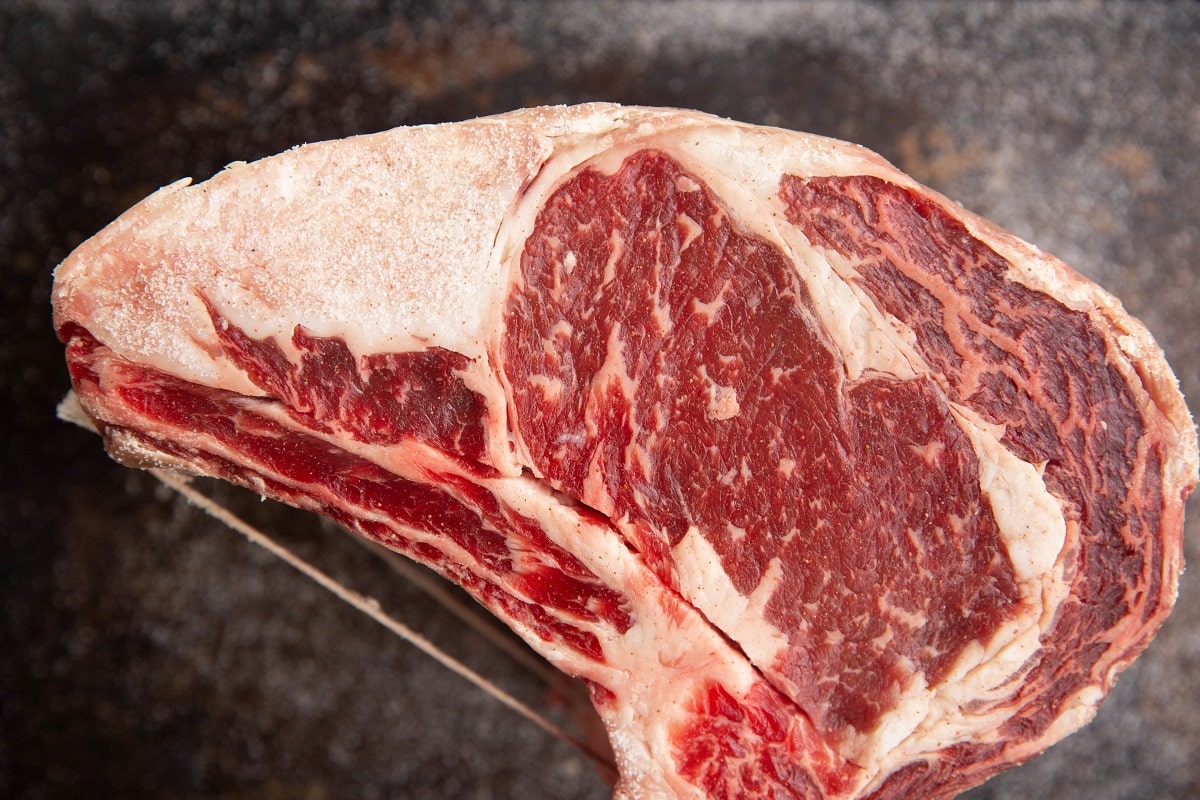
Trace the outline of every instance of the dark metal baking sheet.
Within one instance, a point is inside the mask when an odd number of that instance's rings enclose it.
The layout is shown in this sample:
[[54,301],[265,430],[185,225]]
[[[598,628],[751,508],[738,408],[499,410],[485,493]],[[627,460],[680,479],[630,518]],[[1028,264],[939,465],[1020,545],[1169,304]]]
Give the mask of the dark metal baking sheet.
[[[52,410],[68,384],[49,321],[49,273],[67,251],[155,187],[183,176],[206,177],[230,161],[253,159],[299,143],[408,124],[458,119],[534,104],[603,100],[692,107],[748,121],[831,134],[873,147],[911,174],[1058,255],[1117,294],[1157,334],[1190,397],[1200,396],[1200,286],[1200,5],[1192,3],[1056,3],[436,2],[24,0],[0,8],[0,266],[0,393],[6,473],[0,497],[0,797],[603,798],[608,791],[585,760],[138,474],[109,463],[94,436],[55,421]],[[1177,610],[1149,651],[1120,681],[1094,723],[1036,760],[973,791],[971,798],[1167,799],[1200,795],[1200,577],[1186,574]],[[217,487],[235,506],[525,699],[560,713],[539,682],[492,651],[347,538],[293,512]],[[1196,561],[1199,509],[1192,501],[1187,554]]]

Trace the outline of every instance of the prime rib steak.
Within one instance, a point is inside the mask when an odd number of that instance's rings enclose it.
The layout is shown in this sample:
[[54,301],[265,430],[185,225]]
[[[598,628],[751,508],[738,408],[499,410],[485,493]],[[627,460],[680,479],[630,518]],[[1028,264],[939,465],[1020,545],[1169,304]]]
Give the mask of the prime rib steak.
[[338,521],[452,578],[556,665],[586,682],[618,756],[620,798],[946,798],[1032,756],[1089,720],[1117,675],[1147,644],[1173,605],[1181,565],[1183,501],[1197,480],[1196,434],[1173,375],[1149,333],[1115,299],[1062,264],[903,175],[874,154],[841,142],[683,111],[590,105],[542,109],[310,145],[252,164],[236,164],[199,186],[180,181],[147,198],[73,253],[56,271],[53,312],[79,400],[117,459],[221,477]]

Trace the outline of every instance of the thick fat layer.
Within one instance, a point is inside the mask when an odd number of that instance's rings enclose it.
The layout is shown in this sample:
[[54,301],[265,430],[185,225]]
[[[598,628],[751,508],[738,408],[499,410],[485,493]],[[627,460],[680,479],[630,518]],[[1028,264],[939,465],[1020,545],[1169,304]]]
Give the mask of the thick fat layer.
[[504,288],[498,273],[486,271],[496,232],[511,202],[550,150],[544,130],[555,129],[555,113],[524,126],[485,120],[453,126],[433,126],[310,145],[252,164],[235,164],[204,184],[177,183],[148,198],[72,255],[56,273],[55,308],[59,323],[85,319],[89,331],[123,357],[190,380],[255,396],[265,390],[225,356],[208,316],[213,308],[252,338],[273,341],[291,361],[299,363],[303,354],[291,335],[297,324],[312,337],[340,340],[354,356],[439,347],[466,357],[461,375],[488,406],[488,462],[508,475],[520,472],[507,449],[503,398],[486,396],[497,384],[488,378],[484,352],[486,313]]
[[[205,383],[235,386],[238,375],[221,370],[220,352],[195,289],[203,286],[209,301],[250,336],[287,342],[296,324],[317,336],[342,338],[355,353],[397,352],[427,345],[442,346],[473,359],[482,354],[481,309],[503,288],[483,271],[501,220],[526,179],[548,153],[544,140],[531,129],[481,121],[457,126],[407,129],[402,136],[383,133],[352,140],[308,145],[259,163],[234,165],[203,185],[167,187],[94,239],[65,268],[58,290],[86,283],[89,273],[126,271],[125,280],[91,281],[86,296],[58,297],[59,306],[81,303],[80,310],[62,309],[88,321],[91,331],[121,354],[173,374],[188,375]],[[473,175],[478,185],[447,193],[447,176]]]

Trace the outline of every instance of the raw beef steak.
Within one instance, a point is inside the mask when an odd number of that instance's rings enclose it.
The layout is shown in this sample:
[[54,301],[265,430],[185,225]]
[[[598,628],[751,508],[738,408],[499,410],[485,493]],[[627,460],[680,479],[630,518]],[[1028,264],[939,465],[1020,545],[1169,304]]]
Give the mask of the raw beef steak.
[[457,581],[558,667],[585,680],[613,741],[623,798],[942,798],[1035,754],[1089,720],[1116,676],[1146,645],[1173,605],[1181,563],[1183,501],[1197,479],[1196,435],[1173,376],[1148,332],[1111,297],[1058,262],[917,184],[871,153],[845,143],[681,111],[593,106],[545,109],[306,146],[257,163],[235,165],[198,187],[179,182],[149,197],[71,255],[57,271],[53,307],[78,398],[118,459],[218,476],[339,521]]

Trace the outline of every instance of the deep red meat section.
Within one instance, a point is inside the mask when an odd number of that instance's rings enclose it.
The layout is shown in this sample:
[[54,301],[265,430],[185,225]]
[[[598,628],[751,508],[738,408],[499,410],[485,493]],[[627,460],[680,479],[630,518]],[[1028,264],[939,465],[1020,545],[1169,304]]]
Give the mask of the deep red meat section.
[[764,683],[757,684],[741,699],[736,698],[722,685],[711,681],[689,696],[678,699],[689,711],[688,721],[671,732],[678,773],[703,789],[710,800],[739,800],[743,798],[767,798],[771,800],[794,800],[839,796],[858,778],[858,768],[847,762],[828,762],[819,755],[826,750],[805,739],[812,729],[798,724],[795,709]]
[[479,467],[486,463],[484,420],[487,404],[455,374],[470,363],[466,356],[434,346],[420,351],[376,353],[356,358],[342,338],[316,336],[296,325],[290,341],[299,355],[297,364],[272,338],[256,339],[222,316],[207,298],[201,295],[225,354],[250,377],[259,388],[302,416],[307,427],[327,431],[332,425],[366,443],[386,445],[413,438],[461,457],[463,464]]
[[786,652],[767,668],[824,732],[870,731],[917,671],[937,682],[967,643],[987,639],[1018,604],[1017,588],[987,500],[980,492],[976,456],[933,382],[877,376],[849,379],[841,356],[815,316],[807,289],[780,249],[742,230],[703,183],[661,152],[643,151],[630,156],[613,175],[586,167],[563,184],[545,203],[522,255],[520,283],[506,305],[503,369],[514,395],[516,427],[537,471],[557,488],[609,514],[666,581],[674,583],[672,548],[694,527],[711,544],[738,593],[749,594],[764,580],[775,581],[765,618],[788,637]]
[[[814,243],[837,251],[852,263],[854,281],[886,312],[914,331],[919,352],[938,371],[943,392],[1005,428],[1004,444],[1025,460],[1043,465],[1049,490],[1066,503],[1067,518],[1079,524],[1080,542],[1072,589],[1027,676],[1004,735],[1020,742],[1040,734],[1059,714],[1063,702],[1082,687],[1104,683],[1105,658],[1114,626],[1147,620],[1160,608],[1163,544],[1156,534],[1163,518],[1162,445],[1150,437],[1131,384],[1108,357],[1108,342],[1086,314],[1009,278],[1011,265],[933,200],[910,190],[870,176],[804,179],[785,175],[779,188],[790,220]],[[1140,649],[1139,643],[1122,642],[1122,653]],[[1142,605],[1135,620],[1129,614],[1136,603]]]

